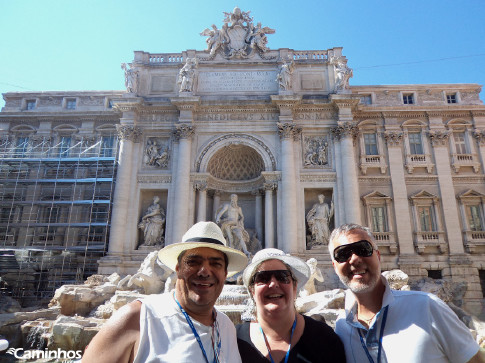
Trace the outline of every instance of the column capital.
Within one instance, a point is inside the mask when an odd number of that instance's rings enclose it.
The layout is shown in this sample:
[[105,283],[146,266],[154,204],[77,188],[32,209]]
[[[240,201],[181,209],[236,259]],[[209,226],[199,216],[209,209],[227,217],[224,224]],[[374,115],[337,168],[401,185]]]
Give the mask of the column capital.
[[283,122],[278,122],[277,125],[280,138],[287,139],[291,138],[295,139],[296,138],[301,134],[302,130],[302,128],[297,126],[295,123],[289,122],[281,123]]
[[194,182],[193,187],[195,191],[204,192],[202,191],[207,191],[207,190],[208,187],[207,182],[203,181],[196,181],[198,182]]
[[474,131],[473,132],[473,137],[477,140],[480,145],[485,145],[485,130],[476,130]]
[[174,125],[176,126],[175,127],[172,133],[176,140],[183,139],[189,139],[193,136],[194,132],[195,131],[193,126],[187,124],[179,123]]
[[121,125],[119,124],[115,126],[118,134],[118,137],[123,140],[129,140],[135,142],[139,142],[141,141],[142,133],[142,129],[136,126],[130,125]]
[[263,187],[265,191],[272,191],[277,190],[278,185],[277,183],[273,183],[269,182],[271,183],[265,183],[264,182]]
[[384,137],[386,142],[389,147],[394,146],[402,146],[403,134],[402,132],[389,131],[385,131],[387,132],[384,132]]
[[434,131],[429,131],[428,135],[430,139],[433,146],[445,146],[448,139],[450,135],[450,131],[445,131],[438,130]]
[[354,141],[358,134],[358,129],[356,125],[352,122],[342,122],[337,126],[331,129],[331,133],[335,139],[340,140],[347,137],[351,137]]

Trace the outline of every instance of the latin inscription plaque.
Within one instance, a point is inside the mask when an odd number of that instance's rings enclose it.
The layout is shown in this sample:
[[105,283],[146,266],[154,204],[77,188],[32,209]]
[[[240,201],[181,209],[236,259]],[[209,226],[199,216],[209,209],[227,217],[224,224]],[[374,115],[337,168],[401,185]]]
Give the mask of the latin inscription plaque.
[[240,92],[276,92],[278,89],[276,79],[277,74],[276,71],[217,71],[213,72],[200,72],[198,76],[198,93]]

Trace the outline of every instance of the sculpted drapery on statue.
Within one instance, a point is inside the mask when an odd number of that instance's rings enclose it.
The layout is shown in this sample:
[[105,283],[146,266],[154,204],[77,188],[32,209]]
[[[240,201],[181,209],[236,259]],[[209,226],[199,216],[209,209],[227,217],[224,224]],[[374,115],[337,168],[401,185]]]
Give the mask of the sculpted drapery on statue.
[[291,88],[291,78],[293,70],[294,63],[291,61],[292,62],[287,62],[285,61],[280,67],[280,69],[276,79],[278,83],[281,90],[290,90]]
[[164,230],[165,218],[165,213],[163,209],[159,203],[160,200],[158,196],[153,197],[153,203],[149,206],[146,212],[138,226],[144,233],[144,242],[140,245],[144,246],[148,246],[163,245],[164,239],[163,234]]
[[208,46],[207,50],[213,59],[219,50],[221,55],[226,59],[239,58],[247,58],[253,54],[254,50],[261,54],[265,53],[269,48],[267,46],[267,39],[266,35],[275,33],[275,30],[268,27],[262,27],[261,23],[253,24],[253,18],[249,16],[250,12],[243,12],[240,8],[235,7],[232,13],[225,13],[224,24],[220,30],[213,24],[211,29],[208,28],[201,32],[200,35],[209,37],[206,41]]
[[347,60],[343,57],[332,57],[329,61],[329,63],[335,66],[335,78],[336,76],[335,85],[335,91],[343,91],[349,89],[349,80],[353,75],[353,70],[347,66]]
[[330,220],[334,214],[334,210],[333,195],[330,207],[325,202],[325,196],[321,193],[318,197],[318,203],[315,203],[311,209],[307,214],[306,218],[311,234],[311,242],[309,247],[320,245],[327,245],[329,240],[330,234]]
[[178,83],[180,87],[179,92],[192,92],[195,79],[197,74],[196,69],[198,63],[196,58],[187,58],[185,64],[179,72]]
[[222,205],[216,213],[216,223],[220,225],[225,237],[228,241],[230,246],[242,251],[249,256],[247,245],[250,239],[249,234],[244,227],[244,216],[241,207],[238,206],[237,202],[238,198],[236,194],[231,194],[231,201]]
[[138,87],[138,71],[130,67],[131,68],[128,68],[126,63],[122,63],[121,66],[125,73],[125,86],[128,92],[131,93],[137,93]]

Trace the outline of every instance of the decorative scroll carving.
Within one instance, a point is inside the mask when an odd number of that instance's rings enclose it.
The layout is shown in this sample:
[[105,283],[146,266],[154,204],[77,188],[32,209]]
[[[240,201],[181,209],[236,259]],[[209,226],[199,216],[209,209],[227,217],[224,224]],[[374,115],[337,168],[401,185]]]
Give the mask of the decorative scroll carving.
[[167,168],[170,158],[169,147],[166,142],[163,142],[162,139],[154,138],[153,137],[147,139],[145,151],[143,160],[145,165],[154,166],[160,168]]
[[179,92],[192,92],[195,80],[197,76],[197,67],[198,63],[197,58],[187,58],[185,64],[179,72],[179,77],[177,83],[180,85]]
[[132,64],[127,64],[131,67],[129,68],[128,68],[126,63],[122,63],[121,66],[125,73],[125,86],[128,92],[136,94],[138,90],[138,85],[139,75],[138,70],[132,68]]
[[384,137],[388,146],[400,146],[402,143],[403,133],[399,132],[390,131],[384,133]]
[[270,190],[272,191],[277,190],[278,184],[275,182],[269,182],[267,183],[263,183],[263,188],[265,191]]
[[121,125],[117,124],[116,126],[117,134],[118,132],[118,137],[122,140],[129,140],[135,142],[140,142],[142,134],[142,130],[138,127],[129,125]]
[[280,136],[280,137],[285,139],[290,138],[294,138],[294,139],[300,134],[302,130],[300,126],[299,128],[295,123],[285,122],[287,123],[282,123],[278,122],[277,125]]
[[448,139],[450,135],[450,132],[446,131],[430,131],[429,134],[430,139],[433,146],[445,146]]
[[220,30],[213,24],[211,29],[206,29],[199,35],[208,37],[206,41],[208,46],[207,50],[212,60],[219,52],[225,59],[245,59],[249,57],[256,51],[263,57],[264,53],[268,51],[266,35],[275,33],[275,30],[268,27],[262,27],[261,23],[253,24],[253,18],[249,16],[250,12],[242,12],[239,7],[235,7],[232,13],[228,13],[224,12],[225,16],[224,23]]
[[173,136],[177,139],[175,140],[183,139],[187,139],[192,137],[194,133],[194,127],[186,124],[176,124],[175,126],[175,130],[173,130]]
[[347,137],[352,137],[355,142],[355,140],[358,134],[358,128],[351,122],[345,122],[343,124],[331,129],[331,132],[334,137],[338,140],[340,140]]
[[304,165],[306,168],[321,167],[328,164],[328,143],[326,137],[304,137]]
[[207,181],[202,181],[198,180],[200,181],[196,181],[193,185],[194,190],[197,191],[203,191],[207,190],[208,184],[207,186]]

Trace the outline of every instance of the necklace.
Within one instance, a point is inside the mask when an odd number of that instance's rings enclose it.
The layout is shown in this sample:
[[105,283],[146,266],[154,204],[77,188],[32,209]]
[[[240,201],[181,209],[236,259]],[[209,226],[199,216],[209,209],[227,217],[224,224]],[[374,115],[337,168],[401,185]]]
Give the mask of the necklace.
[[374,313],[370,318],[366,319],[364,318],[359,316],[359,314],[357,314],[358,321],[359,320],[364,321],[368,326],[369,324],[372,320],[373,320],[377,313]]
[[[297,317],[295,314],[295,319],[293,323],[291,331],[289,344],[287,352],[285,356],[285,358],[284,363],[287,363],[288,361],[290,351],[291,347],[291,343],[293,334],[296,326],[297,321]],[[271,350],[265,334],[260,324],[259,326],[260,330],[263,336],[266,346],[268,350],[269,357],[271,361],[271,363],[275,363],[273,359],[271,354]]]

